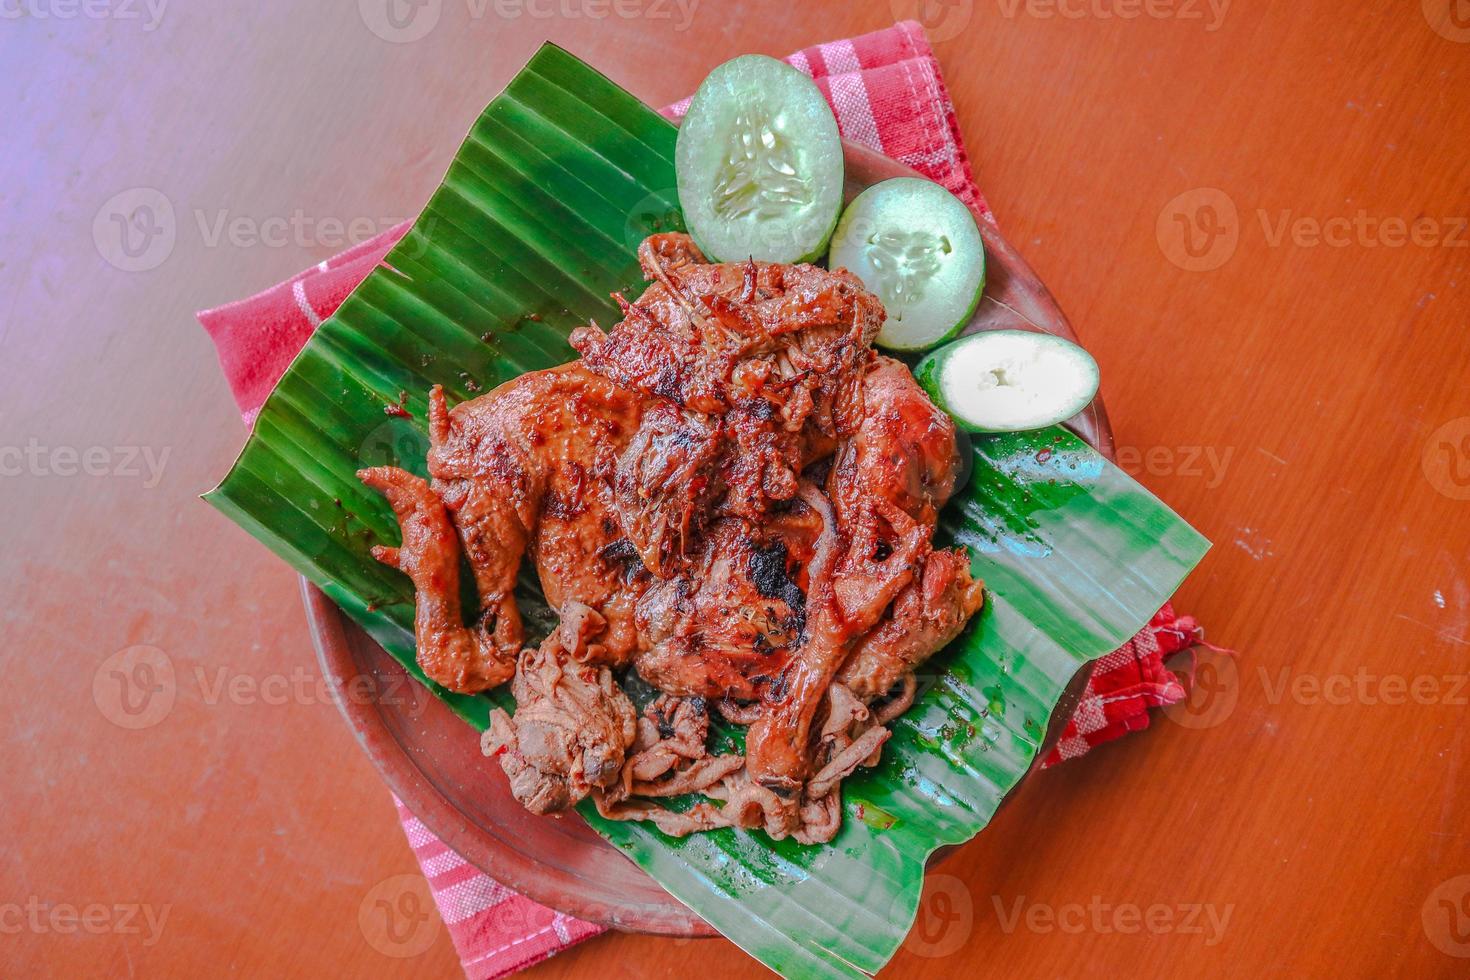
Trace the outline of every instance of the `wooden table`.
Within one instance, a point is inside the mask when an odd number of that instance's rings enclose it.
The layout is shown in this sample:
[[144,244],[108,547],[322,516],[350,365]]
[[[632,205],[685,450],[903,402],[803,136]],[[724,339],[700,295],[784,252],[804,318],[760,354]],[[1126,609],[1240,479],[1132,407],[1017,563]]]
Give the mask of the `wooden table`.
[[[1469,18],[1448,19],[1449,0],[1268,3],[1264,0],[951,0],[928,11],[976,170],[1004,228],[1052,288],[1099,360],[1125,464],[1217,544],[1176,600],[1240,658],[1205,662],[1194,701],[1137,735],[1034,779],[992,828],[933,873],[920,922],[888,976],[1465,976],[1470,970],[1470,684],[1470,317]],[[501,2],[428,1],[440,21],[412,44],[382,40],[382,0],[218,6],[28,0],[0,5],[0,60],[8,82],[1,153],[0,500],[7,691],[0,740],[0,960],[7,975],[456,976],[458,965],[442,927],[416,958],[386,958],[363,939],[358,910],[379,881],[417,870],[384,789],[320,690],[292,573],[196,497],[226,471],[244,435],[194,311],[257,290],[335,252],[347,231],[408,216],[429,196],[468,122],[546,36],[585,56],[656,106],[688,93],[713,64],[743,51],[778,53],[891,23],[890,4]],[[608,935],[538,967],[540,977],[748,976],[758,967],[731,945]],[[94,220],[116,194],[152,187],[174,208],[172,250],[131,256],[94,245]],[[119,701],[113,657],[140,644],[164,653],[178,693],[160,718]]]

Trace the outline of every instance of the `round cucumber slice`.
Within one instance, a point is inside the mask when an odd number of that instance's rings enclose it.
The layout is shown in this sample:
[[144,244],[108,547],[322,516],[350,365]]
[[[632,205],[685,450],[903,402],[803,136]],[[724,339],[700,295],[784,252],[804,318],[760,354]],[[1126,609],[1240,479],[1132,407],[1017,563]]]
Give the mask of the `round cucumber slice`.
[[937,183],[919,178],[897,177],[876,184],[861,193],[845,211],[834,234],[829,264],[833,268],[846,267],[881,297],[889,314],[876,340],[880,346],[895,350],[924,350],[955,336],[973,314],[985,285],[985,256],[983,243],[972,213],[959,199]]
[[1000,330],[969,335],[927,355],[917,366],[914,376],[934,401],[954,418],[958,425],[973,432],[1008,432],[1043,428],[1074,416],[1091,402],[1099,387],[1099,369],[1093,357],[1076,344],[1055,336],[1019,330]]
[[800,71],[770,57],[749,54],[719,65],[701,84],[679,129],[675,158],[678,193],[687,227],[703,251],[716,261],[742,261],[751,257],[763,261],[789,263],[815,260],[823,254],[841,210],[844,175],[843,152],[835,118],[816,84]]

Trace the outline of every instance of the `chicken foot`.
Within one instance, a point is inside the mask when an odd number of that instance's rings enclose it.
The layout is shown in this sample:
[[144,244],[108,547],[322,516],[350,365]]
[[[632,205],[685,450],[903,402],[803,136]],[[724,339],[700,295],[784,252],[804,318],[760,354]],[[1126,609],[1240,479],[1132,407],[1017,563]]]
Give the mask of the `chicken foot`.
[[426,481],[403,470],[386,466],[363,469],[356,474],[363,483],[384,493],[401,527],[402,543],[399,547],[373,546],[374,558],[409,575],[416,589],[415,632],[418,663],[431,680],[455,692],[474,693],[496,687],[513,676],[519,645],[519,621],[496,615],[493,632],[485,615],[474,627],[465,626],[460,598],[459,540],[445,506]]

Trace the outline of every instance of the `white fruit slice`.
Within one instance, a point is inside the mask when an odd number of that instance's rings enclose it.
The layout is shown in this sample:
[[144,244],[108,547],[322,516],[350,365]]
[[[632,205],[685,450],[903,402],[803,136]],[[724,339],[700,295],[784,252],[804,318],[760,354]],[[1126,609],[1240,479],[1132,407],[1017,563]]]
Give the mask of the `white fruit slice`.
[[767,56],[746,55],[720,65],[701,84],[679,129],[675,161],[679,197],[686,224],[701,249],[714,261],[758,260],[787,263],[816,260],[823,254],[841,209],[844,174],[843,152],[835,118],[815,82],[794,68]]
[[942,185],[921,178],[901,177],[881,182],[860,193],[844,213],[833,236],[829,266],[851,270],[884,301],[888,316],[877,338],[878,345],[895,350],[915,351],[927,349],[956,335],[974,313],[985,284],[985,254],[982,240],[971,211]]
[[1099,369],[1093,357],[1074,343],[1052,335],[1018,330],[1002,330],[968,335],[926,356],[915,369],[915,377],[937,405],[949,413],[961,427],[974,432],[1022,431],[1046,427],[1072,417],[1092,402],[1099,385]]

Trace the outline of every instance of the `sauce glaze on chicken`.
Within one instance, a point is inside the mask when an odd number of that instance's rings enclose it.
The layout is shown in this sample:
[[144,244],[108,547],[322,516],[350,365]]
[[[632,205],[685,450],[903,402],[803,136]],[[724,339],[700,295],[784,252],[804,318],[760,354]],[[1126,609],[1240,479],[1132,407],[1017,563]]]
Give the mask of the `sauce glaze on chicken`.
[[[359,477],[386,495],[402,528],[403,544],[373,553],[414,580],[418,659],[429,678],[466,694],[510,682],[517,712],[496,711],[482,746],[500,760],[516,798],[538,814],[563,809],[591,795],[604,817],[650,820],[671,835],[736,825],[806,842],[831,840],[840,825],[840,781],[860,765],[876,765],[891,721],[912,703],[915,667],[956,636],[983,601],[963,550],[932,547],[937,514],[953,492],[958,463],[954,425],[927,398],[905,367],[870,348],[885,315],[881,302],[846,271],[759,263],[710,264],[686,235],[647,238],[638,253],[650,286],[610,332],[584,326],[570,337],[580,360],[523,376],[450,410],[439,388],[431,393],[429,482],[389,466],[363,470]],[[527,558],[561,623],[538,647],[528,650],[513,588]],[[711,755],[707,747],[711,709],[748,728],[745,755]],[[617,682],[629,668],[662,692],[640,715]],[[467,624],[460,600],[460,555],[472,568],[481,611]],[[691,792],[708,798],[682,813],[657,801]]]

